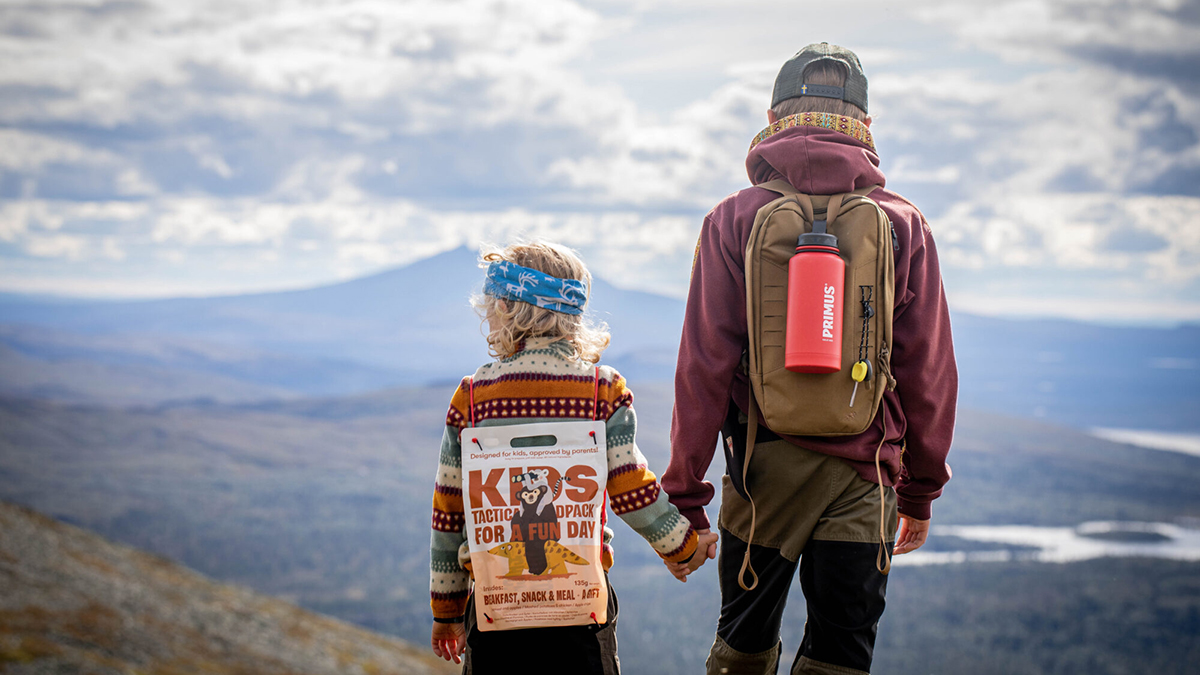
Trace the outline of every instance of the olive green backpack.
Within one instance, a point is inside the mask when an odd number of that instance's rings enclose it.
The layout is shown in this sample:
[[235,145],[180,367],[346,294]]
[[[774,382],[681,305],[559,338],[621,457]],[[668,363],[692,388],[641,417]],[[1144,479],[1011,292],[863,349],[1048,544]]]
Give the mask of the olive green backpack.
[[[758,185],[781,195],[758,210],[745,250],[745,284],[749,343],[746,366],[751,386],[750,405],[742,483],[749,497],[747,474],[760,420],[775,433],[796,436],[844,436],[860,434],[869,428],[880,406],[885,388],[895,388],[890,366],[895,285],[894,232],[886,214],[867,195],[879,186],[872,186],[844,194],[830,196],[804,195],[781,179]],[[826,375],[789,372],[784,366],[788,269],[799,235],[812,231],[814,219],[826,221],[827,231],[837,237],[840,254],[846,264],[842,325],[841,370]],[[852,378],[856,362],[867,363],[861,383]],[[885,573],[889,566],[881,549],[880,569]],[[739,574],[739,583],[748,590],[757,585],[756,574],[748,588]],[[748,548],[742,574],[749,568]],[[750,538],[754,530],[753,499]],[[881,542],[885,538],[881,517]]]
[[[891,334],[895,287],[892,229],[888,217],[867,195],[875,186],[842,195],[812,196],[801,194],[781,179],[759,186],[783,195],[758,210],[745,252],[746,302],[749,338],[748,373],[760,417],[767,427],[780,434],[810,436],[859,435],[869,427],[882,399],[884,388],[894,384],[890,371]],[[841,256],[846,264],[842,325],[842,369],[832,374],[802,374],[784,369],[788,268],[800,234],[812,231],[814,218],[826,221],[827,231],[837,237]],[[870,374],[858,385],[851,376],[853,365],[860,360],[868,362]]]

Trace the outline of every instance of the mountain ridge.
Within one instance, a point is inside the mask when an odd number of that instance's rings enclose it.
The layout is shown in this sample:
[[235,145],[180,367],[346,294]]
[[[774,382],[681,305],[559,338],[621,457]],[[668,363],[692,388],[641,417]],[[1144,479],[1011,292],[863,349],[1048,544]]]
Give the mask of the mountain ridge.
[[[220,402],[242,402],[278,398],[355,395],[372,390],[454,381],[489,359],[479,319],[468,302],[483,279],[474,250],[459,248],[397,268],[316,288],[232,296],[114,302],[0,302],[0,393],[82,401],[104,398],[113,402],[140,405],[207,397]],[[1004,319],[954,312],[952,318],[960,375],[960,400],[964,405],[1021,417],[1049,419],[1081,428],[1107,426],[1175,431],[1200,431],[1200,325],[1164,328],[1091,324],[1063,319]],[[634,382],[673,380],[685,305],[682,300],[618,287],[596,278],[590,308],[593,318],[608,324],[613,340],[604,360]]]

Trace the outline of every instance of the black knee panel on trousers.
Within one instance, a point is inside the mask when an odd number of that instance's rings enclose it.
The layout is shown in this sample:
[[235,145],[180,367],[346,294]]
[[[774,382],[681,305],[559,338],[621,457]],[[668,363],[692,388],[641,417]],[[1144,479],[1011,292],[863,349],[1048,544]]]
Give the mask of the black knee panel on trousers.
[[806,546],[800,562],[801,587],[805,596],[808,616],[803,640],[798,654],[814,660],[869,672],[880,618],[884,610],[887,577],[875,567],[879,544],[813,540]]
[[778,550],[756,545],[750,547],[752,564],[759,577],[759,586],[753,591],[746,592],[736,583],[747,544],[723,529],[719,561],[722,604],[717,633],[732,649],[747,653],[758,653],[772,648],[777,642],[790,586],[798,568],[808,614],[804,636],[796,657],[869,672],[879,620],[884,610],[887,577],[875,567],[878,544],[816,540],[809,541],[798,565],[780,555]]
[[750,545],[752,565],[759,578],[759,586],[752,592],[742,590],[737,581],[747,544],[722,528],[720,534],[721,545],[718,562],[722,601],[717,633],[728,645],[739,652],[756,653],[771,649],[778,641],[782,619],[790,586],[798,564],[782,557],[776,549],[755,545]]

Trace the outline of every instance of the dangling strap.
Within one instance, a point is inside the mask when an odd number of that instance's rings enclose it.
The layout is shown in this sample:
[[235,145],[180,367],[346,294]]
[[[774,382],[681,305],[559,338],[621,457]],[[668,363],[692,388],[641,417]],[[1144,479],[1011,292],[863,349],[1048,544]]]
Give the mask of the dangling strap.
[[[752,390],[749,394],[749,411],[745,447],[745,456],[742,475],[742,485],[751,506],[752,517],[744,559],[738,577],[738,583],[741,588],[747,591],[751,591],[757,587],[759,580],[752,567],[750,557],[751,547],[756,526],[756,507],[750,492],[748,480],[748,471],[757,436],[758,420],[758,407]],[[752,578],[752,582],[748,587],[744,581],[744,577],[748,570]]]
[[886,410],[880,410],[883,427],[883,437],[876,449],[874,459],[877,476],[881,504],[880,525],[880,545],[877,557],[877,569],[884,575],[889,574],[891,563],[891,557],[886,550],[886,528],[885,489],[883,483],[880,461],[880,454],[882,447],[885,442],[887,433],[886,416]]
[[469,418],[471,427],[475,426],[474,406],[473,387],[473,377],[468,377],[469,403]]

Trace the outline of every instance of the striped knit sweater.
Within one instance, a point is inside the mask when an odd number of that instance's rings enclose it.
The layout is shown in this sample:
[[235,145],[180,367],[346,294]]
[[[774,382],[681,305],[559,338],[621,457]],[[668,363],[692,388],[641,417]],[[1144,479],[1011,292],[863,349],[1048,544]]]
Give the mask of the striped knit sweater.
[[[570,348],[565,341],[537,337],[529,340],[516,355],[481,366],[474,375],[474,419],[477,426],[593,418],[594,366],[569,358]],[[597,419],[606,420],[608,472],[607,485],[610,509],[646,540],[662,558],[674,562],[690,559],[699,539],[690,524],[668,500],[635,443],[636,418],[632,406],[633,397],[620,374],[610,367],[600,366]],[[464,614],[471,586],[462,491],[460,430],[470,424],[468,384],[465,377],[452,398],[447,417],[433,499],[431,550],[431,605],[435,619],[456,619]],[[611,529],[603,528],[603,564],[605,571],[612,565]]]

